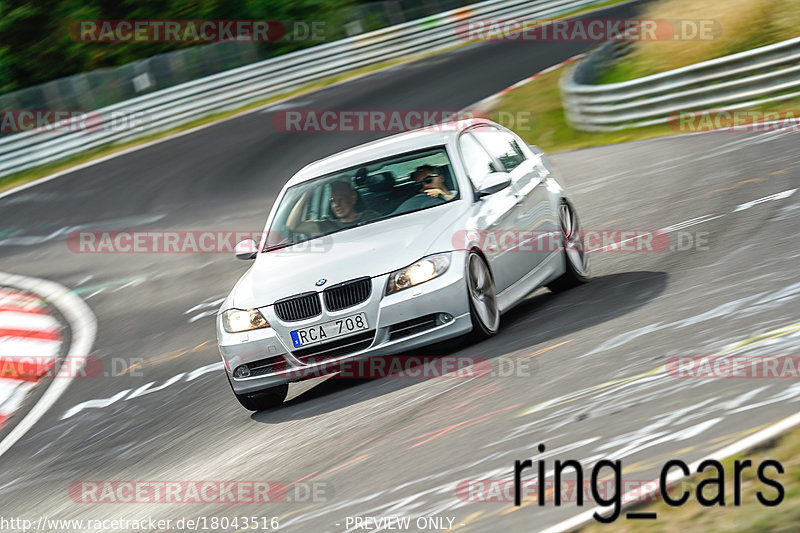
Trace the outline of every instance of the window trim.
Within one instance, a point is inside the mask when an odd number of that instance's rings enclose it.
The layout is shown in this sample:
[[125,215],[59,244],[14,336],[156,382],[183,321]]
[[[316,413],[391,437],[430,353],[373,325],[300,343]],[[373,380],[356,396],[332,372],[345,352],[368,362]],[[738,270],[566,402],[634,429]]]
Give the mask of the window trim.
[[[523,161],[513,169],[509,170],[501,160],[493,155],[491,150],[487,147],[485,143],[481,142],[480,138],[476,134],[475,138],[489,155],[500,165],[504,172],[510,173],[517,168],[530,159],[521,147],[522,146],[518,146],[520,155],[523,157]],[[492,127],[496,132],[507,135],[511,140],[515,141],[519,145],[519,140],[515,134],[509,130],[505,128]]]
[[[479,128],[489,128],[498,131],[502,131],[493,125],[489,124],[477,124],[475,125],[471,125],[460,132],[456,140],[456,148],[458,152],[460,162],[463,167],[469,183],[471,187],[473,195],[473,203],[481,200],[478,196],[474,181],[465,162],[461,144],[461,139],[464,135],[473,133],[472,130]],[[505,172],[505,166],[496,158],[495,158],[482,142],[474,134],[472,137],[484,151],[496,168],[502,168]]]

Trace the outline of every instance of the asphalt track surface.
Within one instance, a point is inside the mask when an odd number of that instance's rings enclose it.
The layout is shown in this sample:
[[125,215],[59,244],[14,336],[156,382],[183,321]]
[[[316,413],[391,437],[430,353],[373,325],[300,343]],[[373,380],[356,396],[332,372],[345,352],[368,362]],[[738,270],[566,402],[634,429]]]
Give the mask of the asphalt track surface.
[[[800,387],[793,379],[679,379],[652,371],[674,356],[708,356],[719,353],[797,355],[799,298],[797,231],[800,213],[800,171],[795,134],[715,133],[674,137],[559,154],[553,157],[588,229],[662,229],[686,222],[685,232],[699,233],[707,248],[646,253],[602,252],[593,254],[595,280],[559,296],[540,290],[503,317],[500,334],[493,339],[440,353],[488,357],[495,368],[528,368],[527,375],[444,379],[317,380],[293,387],[284,407],[252,415],[238,406],[220,369],[211,315],[248,264],[220,254],[75,254],[68,249],[64,236],[75,228],[161,230],[222,229],[259,231],[278,189],[293,172],[314,159],[379,136],[375,134],[292,134],[275,132],[270,110],[248,115],[92,166],[0,200],[7,237],[0,245],[0,270],[57,281],[85,299],[98,318],[98,334],[92,354],[108,363],[109,376],[74,381],[54,407],[0,459],[0,496],[3,517],[83,519],[277,516],[284,531],[345,531],[347,516],[449,517],[464,531],[538,531],[576,514],[581,508],[462,501],[455,492],[463,480],[510,478],[515,459],[580,459],[587,465],[600,458],[621,459],[627,480],[654,479],[667,458],[691,461],[797,411]],[[489,43],[426,59],[298,98],[289,105],[310,109],[459,109],[586,48],[580,43]],[[68,487],[81,480],[263,480],[323,484],[320,500],[269,504],[88,504],[71,501]],[[607,12],[609,18],[630,14],[627,7]]]

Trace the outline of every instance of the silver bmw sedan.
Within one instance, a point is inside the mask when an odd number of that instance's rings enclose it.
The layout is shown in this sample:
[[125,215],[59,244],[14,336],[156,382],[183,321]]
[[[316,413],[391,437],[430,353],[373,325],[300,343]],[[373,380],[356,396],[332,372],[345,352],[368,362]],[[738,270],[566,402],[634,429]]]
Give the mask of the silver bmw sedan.
[[576,213],[545,155],[503,126],[480,118],[398,134],[341,152],[306,166],[286,183],[274,204],[260,242],[244,241],[237,245],[237,258],[255,260],[223,303],[217,317],[218,345],[233,392],[244,407],[255,412],[284,402],[290,382],[321,375],[342,361],[406,353],[422,346],[465,335],[480,339],[497,334],[502,314],[542,285],[558,292],[589,280],[589,263]]

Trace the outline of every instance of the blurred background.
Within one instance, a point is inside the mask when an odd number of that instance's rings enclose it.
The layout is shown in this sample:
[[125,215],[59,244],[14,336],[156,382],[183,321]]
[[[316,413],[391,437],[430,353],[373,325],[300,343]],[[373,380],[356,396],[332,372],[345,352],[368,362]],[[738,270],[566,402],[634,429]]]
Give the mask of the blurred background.
[[[301,1],[259,0],[224,2],[213,0],[184,1],[180,0],[126,2],[104,1],[42,0],[38,1],[11,0],[0,2],[0,109],[95,109],[132,97],[306,47],[398,24],[469,4],[469,0],[389,0],[369,1],[347,0],[305,0]],[[262,20],[323,22],[322,39],[293,38],[291,33],[274,42],[222,42],[207,44],[184,42],[81,42],[70,37],[70,24],[84,20],[140,20]],[[136,83],[131,81],[146,72],[147,81]]]

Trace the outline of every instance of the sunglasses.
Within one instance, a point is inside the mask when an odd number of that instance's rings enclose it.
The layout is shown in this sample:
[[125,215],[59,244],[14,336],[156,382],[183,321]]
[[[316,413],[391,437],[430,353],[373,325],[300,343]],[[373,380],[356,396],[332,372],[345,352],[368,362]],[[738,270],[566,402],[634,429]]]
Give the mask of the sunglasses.
[[440,174],[430,174],[424,178],[418,182],[417,181],[418,185],[427,184],[428,184],[432,183],[435,178],[440,176],[438,175]]

